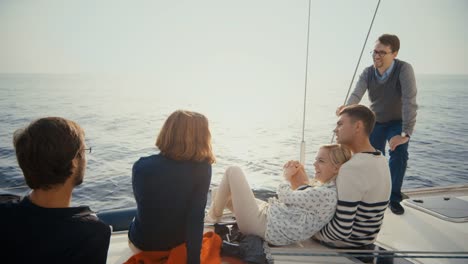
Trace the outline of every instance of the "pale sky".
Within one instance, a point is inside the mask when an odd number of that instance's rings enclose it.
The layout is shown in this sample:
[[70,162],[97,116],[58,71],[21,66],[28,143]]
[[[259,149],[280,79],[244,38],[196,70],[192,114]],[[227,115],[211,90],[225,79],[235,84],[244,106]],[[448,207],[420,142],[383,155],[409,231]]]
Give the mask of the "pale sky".
[[[266,78],[280,74],[285,83],[291,80],[300,83],[304,72],[307,14],[308,0],[236,0],[159,1],[39,0],[0,0],[0,73],[132,73],[158,75],[174,79],[181,78],[225,80],[236,78]],[[376,38],[383,33],[394,33],[401,38],[400,59],[410,62],[414,67],[417,74],[468,74],[468,0],[383,0],[381,5],[362,61],[361,68],[371,63],[370,51]],[[373,0],[350,1],[346,0],[313,0],[312,5],[309,75],[323,78],[338,75],[351,76],[377,2]]]

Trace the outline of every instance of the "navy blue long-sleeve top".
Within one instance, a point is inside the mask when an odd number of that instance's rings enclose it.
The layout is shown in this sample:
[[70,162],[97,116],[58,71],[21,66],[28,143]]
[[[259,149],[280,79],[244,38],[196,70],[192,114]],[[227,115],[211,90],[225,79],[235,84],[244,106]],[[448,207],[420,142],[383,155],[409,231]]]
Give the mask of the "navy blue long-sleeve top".
[[187,246],[187,263],[199,263],[203,231],[204,210],[207,202],[207,195],[211,179],[211,166],[208,162],[178,161],[166,157],[160,154],[139,158],[132,168],[132,180],[133,190],[137,205],[137,214],[129,230],[129,240],[138,248],[145,251],[164,251],[175,247],[185,242]]

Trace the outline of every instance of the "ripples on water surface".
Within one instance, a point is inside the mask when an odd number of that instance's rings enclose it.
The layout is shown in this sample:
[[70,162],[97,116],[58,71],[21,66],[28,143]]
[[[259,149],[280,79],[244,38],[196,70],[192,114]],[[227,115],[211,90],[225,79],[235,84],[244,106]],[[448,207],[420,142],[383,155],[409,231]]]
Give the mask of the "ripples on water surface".
[[[101,210],[125,207],[134,205],[131,183],[131,166],[139,157],[155,153],[154,143],[157,134],[166,117],[175,109],[187,109],[202,112],[209,118],[217,162],[213,167],[213,185],[218,184],[224,170],[228,165],[239,165],[244,169],[253,187],[263,194],[273,191],[281,179],[281,168],[284,162],[290,159],[298,159],[302,125],[302,99],[294,94],[302,94],[301,88],[296,91],[272,92],[257,90],[212,90],[181,88],[164,90],[154,81],[112,77],[97,77],[74,75],[4,75],[0,76],[0,187],[3,192],[8,188],[24,185],[23,177],[17,165],[11,141],[13,132],[36,118],[46,116],[62,116],[78,122],[86,131],[87,144],[93,147],[93,153],[88,155],[88,164],[85,183],[74,191],[73,204],[90,204],[94,210]],[[418,75],[418,102],[420,107],[416,129],[410,144],[410,160],[403,188],[439,186],[468,183],[468,138],[468,110],[464,105],[468,100],[468,76],[458,76]],[[321,94],[309,93],[307,101],[306,143],[306,170],[313,175],[312,161],[319,145],[330,141],[335,122],[334,111],[343,99],[342,88],[325,91]],[[26,194],[26,187],[8,190],[18,194]]]

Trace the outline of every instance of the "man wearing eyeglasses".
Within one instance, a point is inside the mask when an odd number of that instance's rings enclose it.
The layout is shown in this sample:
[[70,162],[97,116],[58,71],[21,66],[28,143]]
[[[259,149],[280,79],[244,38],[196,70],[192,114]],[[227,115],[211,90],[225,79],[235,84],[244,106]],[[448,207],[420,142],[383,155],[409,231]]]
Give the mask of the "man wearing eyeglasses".
[[49,117],[36,120],[24,129],[15,132],[13,142],[19,165],[23,172],[26,183],[33,190],[19,202],[0,203],[0,232],[3,263],[106,263],[111,231],[109,226],[98,220],[94,213],[86,206],[70,207],[73,189],[83,182],[86,164],[86,153],[91,150],[84,145],[84,133],[80,126],[74,122],[60,117]]
[[[353,92],[347,101],[347,105],[358,104],[367,90],[371,109],[376,114],[376,124],[370,136],[370,141],[373,146],[384,154],[387,140],[389,143],[389,164],[392,180],[392,189],[389,207],[393,213],[400,215],[404,213],[404,209],[400,204],[402,199],[401,188],[405,172],[407,167],[409,139],[413,132],[416,121],[417,109],[418,107],[416,101],[417,90],[414,72],[412,67],[409,63],[396,59],[400,46],[399,38],[395,35],[385,34],[379,37],[371,53],[373,60],[373,65],[365,68],[360,77]],[[337,113],[341,110],[344,106],[338,108]]]

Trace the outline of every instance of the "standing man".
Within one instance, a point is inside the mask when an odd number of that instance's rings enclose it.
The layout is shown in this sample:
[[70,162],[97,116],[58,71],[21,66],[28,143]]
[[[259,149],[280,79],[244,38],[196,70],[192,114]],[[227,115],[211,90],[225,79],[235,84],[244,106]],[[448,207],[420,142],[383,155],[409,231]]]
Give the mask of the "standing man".
[[102,264],[106,263],[111,231],[109,226],[99,220],[88,206],[70,207],[73,189],[83,182],[86,164],[86,148],[84,140],[84,133],[80,126],[72,121],[57,117],[40,118],[33,122],[26,128],[15,132],[13,141],[18,162],[22,170],[27,184],[33,190],[18,203],[6,203],[0,204],[0,230],[2,257],[2,262],[9,263],[91,263]]
[[[376,124],[370,136],[371,144],[385,155],[386,142],[389,141],[389,164],[392,181],[392,189],[389,207],[394,214],[400,215],[404,213],[404,209],[400,204],[402,199],[401,188],[407,166],[408,154],[408,143],[416,122],[417,108],[416,98],[417,92],[415,77],[413,69],[409,63],[396,59],[400,46],[399,38],[395,35],[385,34],[380,36],[376,42],[372,55],[374,64],[366,68],[361,75],[352,94],[347,101],[347,105],[351,105],[359,103],[367,90],[370,103],[370,107],[376,116]],[[338,108],[337,114],[343,107]]]

